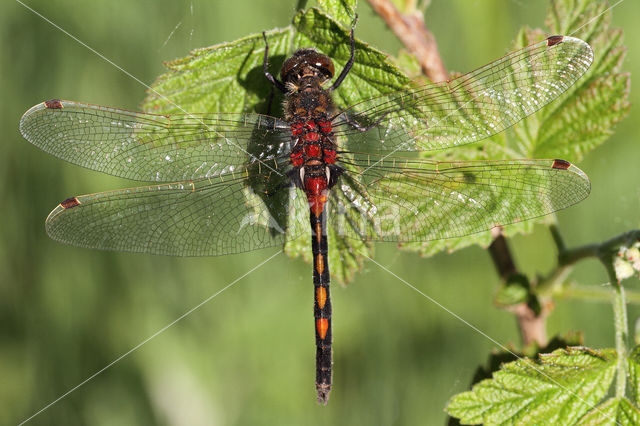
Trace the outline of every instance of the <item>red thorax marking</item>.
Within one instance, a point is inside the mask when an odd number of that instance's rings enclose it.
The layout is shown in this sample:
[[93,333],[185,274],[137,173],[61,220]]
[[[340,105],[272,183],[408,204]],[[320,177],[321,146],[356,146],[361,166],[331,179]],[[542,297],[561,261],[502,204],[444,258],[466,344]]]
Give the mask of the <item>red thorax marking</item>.
[[305,154],[309,157],[318,158],[320,155],[320,146],[316,144],[309,144],[304,147]]
[[318,124],[322,133],[327,134],[331,132],[332,130],[332,126],[330,121],[319,121]]
[[290,157],[291,163],[295,166],[297,167],[302,166],[304,161],[302,156],[302,152],[298,152],[296,153],[292,153]]
[[300,123],[295,123],[291,125],[292,133],[295,137],[296,136],[300,135],[303,131],[303,125]]
[[310,133],[306,133],[303,137],[305,141],[310,142],[314,142],[318,140],[319,138],[319,134],[316,132],[308,132]]
[[323,149],[324,156],[325,163],[332,164],[337,160],[337,155],[336,151],[327,149]]

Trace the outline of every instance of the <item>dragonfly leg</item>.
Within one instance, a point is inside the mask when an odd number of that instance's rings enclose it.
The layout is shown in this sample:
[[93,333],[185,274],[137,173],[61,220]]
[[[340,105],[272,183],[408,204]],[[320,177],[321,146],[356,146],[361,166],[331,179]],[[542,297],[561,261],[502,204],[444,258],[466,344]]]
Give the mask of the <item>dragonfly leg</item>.
[[382,114],[382,116],[373,123],[366,125],[362,124],[346,113],[344,112],[330,119],[333,120],[338,117],[342,117],[347,123],[357,130],[361,132],[365,132],[377,126],[386,118],[387,114]]
[[347,75],[351,69],[354,61],[355,49],[354,28],[356,24],[357,20],[357,14],[352,24],[350,35],[350,58],[341,72],[329,90],[334,90],[338,88]]
[[266,113],[267,115],[271,115],[271,108],[272,106],[275,93],[274,92],[274,86],[272,86],[270,92],[267,102],[267,108]]
[[262,34],[265,42],[265,50],[263,62],[263,71],[265,76],[270,83],[276,88],[286,94],[286,89],[284,84],[271,74],[268,69],[268,52],[269,48],[268,43],[264,30]]

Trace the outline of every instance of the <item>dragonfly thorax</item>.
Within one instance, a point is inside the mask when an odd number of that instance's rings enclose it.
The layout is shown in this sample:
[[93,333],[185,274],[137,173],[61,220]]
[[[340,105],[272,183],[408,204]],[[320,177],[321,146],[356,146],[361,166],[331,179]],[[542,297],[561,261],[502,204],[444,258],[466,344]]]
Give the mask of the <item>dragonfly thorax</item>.
[[289,159],[293,167],[290,174],[294,184],[305,191],[308,196],[312,194],[319,195],[330,188],[335,184],[343,169],[335,164],[337,160],[335,137],[332,131],[332,124],[325,115],[317,119],[298,119],[291,125],[293,149]]
[[343,169],[336,164],[337,156],[335,138],[330,117],[335,113],[331,95],[331,89],[324,89],[323,84],[333,77],[334,67],[330,58],[312,49],[300,49],[284,62],[281,72],[281,78],[286,88],[284,108],[285,119],[291,124],[292,150],[290,157],[292,168],[289,175],[295,185],[306,192],[312,211],[319,215],[324,207],[328,190],[335,184]]

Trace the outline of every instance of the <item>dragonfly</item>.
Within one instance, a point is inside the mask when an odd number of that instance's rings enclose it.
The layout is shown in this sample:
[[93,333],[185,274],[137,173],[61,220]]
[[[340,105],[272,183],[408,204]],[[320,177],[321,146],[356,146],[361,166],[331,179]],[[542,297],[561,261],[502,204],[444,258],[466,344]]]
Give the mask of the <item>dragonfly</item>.
[[348,76],[356,54],[353,26],[350,35],[350,58],[334,81],[335,68],[331,58],[312,48],[299,49],[283,63],[279,78],[270,73],[267,37],[265,41],[263,69],[267,82],[284,94],[283,117],[251,113],[214,112],[161,115],[56,99],[37,104],[22,116],[19,131],[31,143],[53,156],[90,169],[137,181],[146,181],[150,185],[71,197],[61,202],[46,218],[46,231],[52,239],[81,247],[174,256],[219,256],[278,246],[298,238],[310,238],[313,255],[314,321],[316,349],[316,390],[319,403],[327,404],[332,384],[332,317],[328,255],[330,235],[351,238],[362,241],[413,242],[459,237],[555,212],[585,199],[590,191],[589,178],[577,167],[564,159],[527,159],[467,161],[435,161],[423,153],[470,144],[502,132],[560,96],[586,72],[594,58],[588,43],[569,36],[553,36],[507,55],[476,70],[447,81],[419,85],[369,99],[339,110],[330,96]]

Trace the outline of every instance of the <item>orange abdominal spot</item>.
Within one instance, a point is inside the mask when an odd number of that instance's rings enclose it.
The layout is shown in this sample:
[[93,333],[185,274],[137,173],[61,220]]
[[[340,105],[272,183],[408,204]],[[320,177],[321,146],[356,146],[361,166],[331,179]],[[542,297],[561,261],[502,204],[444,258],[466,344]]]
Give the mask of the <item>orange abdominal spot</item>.
[[324,306],[326,302],[327,298],[327,293],[325,288],[323,287],[318,287],[316,290],[316,300],[319,308],[322,309]]
[[322,339],[323,339],[327,336],[326,335],[329,325],[328,319],[324,318],[321,318],[316,320],[316,329],[318,336]]
[[326,200],[326,196],[315,196],[311,198],[310,197],[309,201],[312,213],[314,214],[314,216],[318,217],[322,214]]
[[323,274],[324,270],[324,259],[322,255],[323,254],[318,254],[316,260],[316,268],[319,274]]

